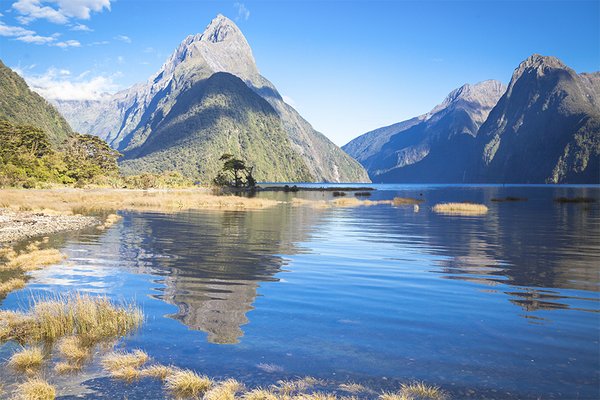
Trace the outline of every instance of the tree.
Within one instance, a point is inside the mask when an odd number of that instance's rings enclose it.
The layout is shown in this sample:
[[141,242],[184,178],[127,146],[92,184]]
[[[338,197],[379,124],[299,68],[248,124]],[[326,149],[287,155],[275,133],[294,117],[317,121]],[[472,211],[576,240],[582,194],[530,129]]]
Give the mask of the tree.
[[237,188],[246,187],[254,188],[256,184],[256,181],[252,174],[253,172],[253,167],[248,167],[244,161],[235,157],[231,154],[225,152],[218,160],[223,161],[223,165],[222,169],[212,182],[219,186],[232,186]]
[[65,155],[65,159],[69,169],[69,173],[72,178],[78,181],[88,181],[97,176],[117,176],[119,171],[117,161],[121,154],[113,149],[103,140],[95,136],[89,135],[76,134],[69,137],[66,144]]

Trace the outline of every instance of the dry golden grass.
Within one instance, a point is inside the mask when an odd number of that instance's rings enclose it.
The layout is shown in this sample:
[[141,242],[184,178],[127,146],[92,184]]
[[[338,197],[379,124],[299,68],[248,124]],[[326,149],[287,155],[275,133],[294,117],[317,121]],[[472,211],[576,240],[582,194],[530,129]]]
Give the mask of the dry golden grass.
[[488,209],[485,205],[481,204],[467,203],[443,203],[435,205],[432,209],[434,212],[443,214],[452,215],[463,215],[472,216],[483,215],[487,213]]
[[257,388],[243,394],[241,399],[248,400],[278,400],[278,396],[270,390],[261,388]]
[[80,342],[78,347],[88,347],[101,340],[121,337],[138,328],[144,318],[141,310],[130,305],[117,306],[104,297],[94,297],[85,295],[75,294],[61,297],[52,300],[36,301],[27,314],[16,312],[0,312],[0,326],[4,327],[0,332],[4,332],[4,340],[12,339],[21,342],[56,341],[66,336],[76,335]]
[[244,390],[244,385],[241,383],[234,379],[229,379],[218,383],[212,387],[207,391],[203,397],[203,400],[236,400],[236,394]]
[[42,348],[37,346],[33,346],[35,347],[23,348],[17,352],[12,355],[9,360],[8,365],[12,368],[18,371],[23,372],[33,372],[39,369],[42,365],[44,361],[44,354]]
[[353,393],[358,393],[365,392],[369,391],[366,387],[360,384],[352,382],[348,382],[350,383],[343,383],[338,386],[339,389],[346,392]]
[[194,209],[230,210],[260,209],[277,205],[277,201],[266,199],[231,196],[216,196],[203,189],[140,190],[122,189],[64,189],[30,190],[6,189],[0,191],[0,197],[4,206],[17,210],[22,207],[35,211],[41,211],[46,213],[57,212],[65,214],[99,211],[134,210],[167,212]]
[[44,380],[38,377],[36,378],[30,379],[18,386],[17,391],[17,399],[22,400],[52,400],[56,398],[56,391],[54,387]]
[[26,283],[25,279],[19,278],[13,278],[1,283],[0,284],[0,296],[5,295],[12,291],[25,287]]
[[138,349],[131,352],[114,352],[107,355],[102,359],[101,363],[105,370],[109,372],[126,368],[138,368],[145,364],[149,359],[148,354],[143,351]]
[[22,271],[30,271],[42,268],[41,267],[61,262],[66,257],[56,249],[42,249],[37,248],[37,245],[31,245],[22,252],[18,253],[11,251],[7,251],[2,258],[6,261],[0,264],[0,270],[12,270],[19,269]]
[[417,205],[425,201],[423,199],[409,198],[395,197],[392,201],[392,205],[396,206],[411,205]]
[[447,394],[438,387],[434,386],[431,386],[421,382],[414,382],[407,384],[402,384],[400,390],[394,393],[386,392],[382,393],[379,397],[379,400],[444,400],[448,398]]
[[74,373],[80,372],[83,367],[83,363],[74,362],[59,362],[55,364],[54,369],[55,372],[60,375]]
[[161,380],[165,380],[169,375],[177,371],[177,369],[173,367],[159,364],[155,364],[147,367],[141,370],[140,373],[142,377],[148,377],[157,379]]
[[179,399],[186,398],[198,398],[209,390],[213,384],[212,380],[205,376],[201,376],[190,370],[177,370],[167,377],[165,381],[165,387],[174,397]]
[[336,395],[328,393],[315,392],[313,393],[301,393],[293,397],[294,400],[336,400],[338,399]]
[[80,337],[74,336],[67,336],[60,340],[58,344],[57,349],[60,355],[67,360],[71,362],[80,363],[86,359],[90,356],[91,349],[85,345]]
[[433,386],[428,385],[422,382],[414,382],[407,384],[402,384],[400,392],[401,393],[410,398],[413,398],[427,400],[442,400],[447,397],[446,393],[442,391],[439,387]]

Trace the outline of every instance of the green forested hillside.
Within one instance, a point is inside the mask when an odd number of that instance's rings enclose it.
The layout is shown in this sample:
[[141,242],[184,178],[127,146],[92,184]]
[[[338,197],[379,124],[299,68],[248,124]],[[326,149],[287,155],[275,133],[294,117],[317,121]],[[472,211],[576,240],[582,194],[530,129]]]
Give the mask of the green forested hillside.
[[14,124],[34,126],[43,130],[47,134],[48,138],[53,145],[57,145],[65,140],[69,135],[73,133],[69,125],[56,109],[38,94],[30,90],[25,81],[15,72],[6,66],[0,60],[0,118],[4,119]]
[[[268,102],[248,88],[242,80],[229,73],[216,73],[209,78],[194,85],[176,97],[174,104],[163,103],[150,119],[132,135],[133,139],[128,145],[121,167],[125,175],[143,171],[159,173],[173,169],[203,182],[209,182],[217,175],[223,163],[218,159],[225,152],[244,159],[254,168],[254,176],[259,181],[310,181],[312,177],[302,157],[294,150],[277,114]],[[135,140],[139,138],[144,138],[139,143]]]

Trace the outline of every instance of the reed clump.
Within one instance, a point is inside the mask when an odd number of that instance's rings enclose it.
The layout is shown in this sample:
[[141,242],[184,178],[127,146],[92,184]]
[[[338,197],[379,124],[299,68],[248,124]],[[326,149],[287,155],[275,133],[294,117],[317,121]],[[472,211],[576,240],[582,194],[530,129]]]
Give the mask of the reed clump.
[[244,385],[238,381],[234,379],[227,379],[227,380],[220,382],[216,384],[207,391],[203,397],[203,400],[234,400],[238,397],[236,395],[244,390]]
[[458,203],[444,203],[435,205],[432,210],[437,213],[451,215],[461,215],[472,216],[483,215],[487,213],[488,209],[485,205],[481,204],[462,202]]
[[17,399],[22,400],[54,400],[56,397],[56,389],[46,381],[41,378],[37,377],[28,380],[18,386],[17,391]]
[[439,388],[440,387],[428,385],[422,382],[411,382],[413,383],[403,384],[398,392],[384,392],[379,396],[379,400],[444,400],[448,399],[448,394]]
[[106,298],[78,294],[74,294],[43,301],[36,301],[28,313],[10,312],[0,312],[0,326],[4,326],[7,332],[4,336],[4,340],[12,339],[23,343],[43,341],[55,342],[66,336],[78,336],[78,346],[86,347],[104,339],[109,339],[124,336],[139,327],[143,319],[143,314],[139,309],[130,305],[118,306],[112,303]]
[[26,272],[36,270],[46,266],[61,262],[66,256],[56,249],[39,249],[38,247],[39,241],[30,245],[20,252],[16,252],[13,248],[5,248],[0,255],[0,270],[6,271],[11,270],[19,270]]
[[123,218],[122,217],[116,214],[109,214],[105,219],[103,224],[97,226],[96,229],[100,230],[104,230],[110,227],[121,220]]
[[23,348],[19,351],[14,353],[9,359],[8,366],[20,372],[32,373],[39,369],[42,365],[44,361],[44,354],[42,348],[37,346],[27,348]]
[[424,200],[423,199],[411,198],[398,197],[394,197],[392,201],[392,205],[395,206],[414,205],[418,205],[424,202]]
[[25,287],[26,283],[25,279],[19,278],[12,278],[4,282],[0,283],[0,296],[4,296],[10,292]]
[[268,389],[260,388],[256,388],[243,394],[242,399],[247,400],[278,400],[277,395]]
[[163,381],[170,375],[176,371],[176,367],[167,366],[160,364],[154,364],[145,368],[140,371],[140,375],[143,377],[148,377],[158,379]]
[[213,381],[208,377],[199,375],[193,371],[189,370],[177,370],[165,378],[165,387],[174,397],[179,399],[188,398],[197,398],[207,392],[213,384]]

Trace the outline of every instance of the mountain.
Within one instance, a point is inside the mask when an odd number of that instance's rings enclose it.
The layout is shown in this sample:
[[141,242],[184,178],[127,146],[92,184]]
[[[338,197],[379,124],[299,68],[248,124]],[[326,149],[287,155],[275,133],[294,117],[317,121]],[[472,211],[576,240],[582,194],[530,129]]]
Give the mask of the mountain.
[[534,54],[517,67],[507,88],[495,81],[487,81],[472,85],[466,85],[452,92],[443,102],[427,114],[364,134],[342,148],[358,160],[368,171],[372,180],[378,182],[470,183],[600,183],[600,72],[578,74],[556,58]]
[[579,75],[556,58],[534,54],[520,64],[513,74],[507,90],[480,129],[477,139],[477,153],[480,157],[472,173],[472,180],[485,182],[552,183],[600,183],[600,72]]
[[[125,155],[123,166],[126,172],[141,168],[154,171],[175,167],[186,173],[204,180],[209,178],[221,150],[244,156],[253,165],[264,163],[265,176],[256,175],[257,179],[264,180],[271,176],[279,176],[280,180],[299,181],[306,180],[339,182],[368,181],[368,174],[359,164],[317,131],[284,101],[274,86],[259,73],[250,46],[237,26],[226,17],[219,15],[208,26],[202,34],[190,35],[183,41],[158,72],[147,81],[97,101],[57,101],[56,105],[76,129],[99,136]],[[286,168],[278,169],[281,164],[266,165],[269,152],[278,146],[282,148],[273,155],[291,162]],[[215,73],[227,73],[240,79],[249,90],[245,90],[232,80],[230,76],[222,75],[209,82]],[[207,117],[206,109],[212,105],[227,119]],[[191,93],[201,94],[202,100],[191,105]],[[221,85],[229,90],[223,97],[215,90]],[[264,149],[255,144],[265,144],[270,140],[278,140]],[[183,119],[187,122],[178,124],[176,133],[173,128],[174,121]],[[249,150],[248,143],[254,143],[252,150],[242,155],[241,150]],[[210,95],[206,94],[207,82],[211,88]],[[201,113],[195,121],[195,112]],[[267,102],[260,102],[255,95]],[[200,167],[200,173],[194,173]]]
[[357,159],[369,172],[371,179],[376,182],[458,182],[464,179],[469,152],[475,142],[475,137],[479,128],[506,89],[501,82],[489,80],[472,85],[467,84],[451,92],[444,101],[428,113],[390,126],[378,129],[360,136],[343,147],[346,152]]
[[0,60],[0,119],[5,119],[13,124],[20,125],[30,125],[44,130],[47,134],[49,139],[54,145],[58,145],[66,139],[68,135],[73,133],[71,128],[67,122],[55,108],[35,92],[31,91],[25,81],[15,72],[6,66]]

